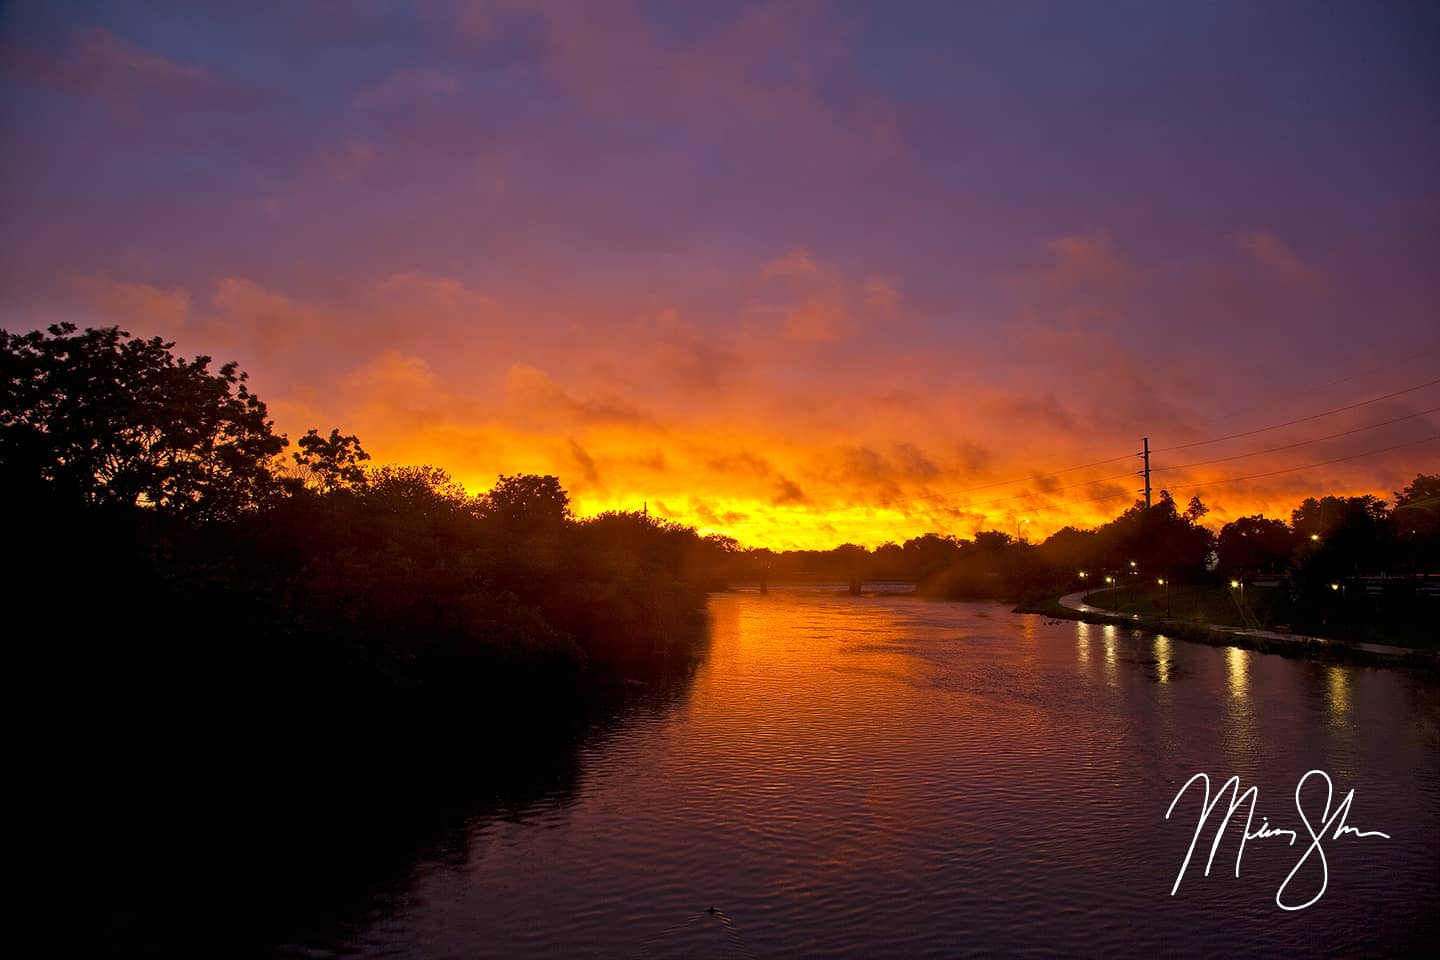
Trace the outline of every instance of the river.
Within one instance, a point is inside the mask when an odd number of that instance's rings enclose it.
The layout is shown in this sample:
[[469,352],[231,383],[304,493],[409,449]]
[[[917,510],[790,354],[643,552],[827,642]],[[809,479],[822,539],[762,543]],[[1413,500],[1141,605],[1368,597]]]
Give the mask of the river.
[[[809,587],[713,595],[709,652],[687,687],[641,704],[585,738],[563,783],[470,814],[440,841],[417,853],[399,884],[373,898],[360,920],[281,949],[296,956],[425,957],[949,957],[973,955],[1397,955],[1440,938],[1440,687],[1434,675],[1320,663],[1183,642],[1144,632],[1012,614],[1001,605],[936,603],[884,592],[851,598],[840,589]],[[1199,772],[1259,788],[1254,822],[1299,833],[1251,839],[1235,876],[1240,829],[1231,825],[1207,877],[1203,866],[1215,830],[1207,829],[1176,892],[1171,891],[1196,829],[1202,785],[1192,785],[1167,821],[1166,810],[1189,778]],[[1325,893],[1303,910],[1281,910],[1276,892],[1311,842],[1294,800],[1297,782],[1311,769],[1327,773],[1339,799],[1354,789],[1346,824],[1390,837],[1324,834],[1325,871],[1313,854],[1284,891],[1290,907]],[[1325,786],[1312,775],[1303,796],[1319,831]]]

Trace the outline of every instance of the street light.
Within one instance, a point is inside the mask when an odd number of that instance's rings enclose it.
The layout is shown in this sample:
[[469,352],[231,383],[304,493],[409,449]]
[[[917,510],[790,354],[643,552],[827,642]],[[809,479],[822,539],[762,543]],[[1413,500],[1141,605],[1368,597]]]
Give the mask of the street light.
[[1230,583],[1231,589],[1238,588],[1240,593],[1239,609],[1242,617],[1242,624],[1248,626],[1244,604],[1244,583],[1233,579]]
[[1167,619],[1171,616],[1169,582],[1164,578],[1158,578],[1157,583],[1165,588],[1166,617]]

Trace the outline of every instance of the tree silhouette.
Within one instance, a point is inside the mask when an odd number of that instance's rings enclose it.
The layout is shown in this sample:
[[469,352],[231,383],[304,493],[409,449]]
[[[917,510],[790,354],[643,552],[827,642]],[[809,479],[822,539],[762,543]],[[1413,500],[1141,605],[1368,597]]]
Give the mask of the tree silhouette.
[[21,335],[0,331],[0,466],[6,485],[71,503],[137,505],[199,520],[229,517],[262,504],[277,492],[270,461],[288,444],[286,438],[275,435],[264,404],[247,390],[246,375],[231,361],[212,373],[206,355],[185,362],[169,353],[174,344],[157,337],[142,341],[115,327],[77,331],[68,323]]
[[1396,505],[1391,515],[1396,544],[1405,566],[1414,571],[1432,572],[1440,570],[1440,475],[1417,474],[1414,481],[1396,494]]
[[1228,576],[1247,577],[1262,573],[1276,574],[1285,572],[1296,543],[1296,538],[1290,527],[1282,521],[1255,515],[1241,518],[1226,524],[1221,530],[1217,542],[1217,552],[1221,570]]
[[1440,475],[1417,474],[1415,480],[1400,491],[1394,494],[1397,508],[1427,504],[1432,508],[1440,504]]
[[312,428],[297,441],[298,451],[292,455],[295,462],[312,479],[321,494],[363,486],[367,478],[362,463],[371,457],[361,448],[358,437],[342,435],[338,429],[332,429],[328,438],[320,436],[317,429]]
[[500,475],[495,486],[484,498],[485,513],[504,524],[521,524],[536,529],[552,529],[562,525],[571,518],[568,495],[555,476],[522,475],[510,476]]

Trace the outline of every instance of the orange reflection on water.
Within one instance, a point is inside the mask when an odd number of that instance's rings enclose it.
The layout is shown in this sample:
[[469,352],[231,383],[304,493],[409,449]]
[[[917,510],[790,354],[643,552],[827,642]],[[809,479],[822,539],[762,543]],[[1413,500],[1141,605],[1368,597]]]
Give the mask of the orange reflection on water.
[[1156,661],[1156,672],[1158,683],[1168,683],[1171,675],[1171,640],[1160,633],[1154,637],[1153,646],[1154,657]]
[[1338,722],[1346,718],[1350,710],[1350,686],[1351,678],[1349,669],[1336,665],[1332,665],[1327,669],[1329,694],[1328,700],[1332,715],[1332,719]]
[[[803,896],[818,886],[840,882],[867,883],[867,846],[882,837],[894,855],[886,868],[901,873],[919,869],[918,851],[926,849],[921,825],[932,800],[914,771],[944,766],[971,715],[964,702],[958,702],[953,724],[939,729],[916,705],[922,695],[901,696],[897,690],[933,691],[940,680],[932,662],[915,654],[915,639],[927,632],[898,618],[883,598],[849,597],[840,589],[772,587],[770,594],[719,595],[712,600],[712,645],[708,664],[697,676],[690,701],[688,727],[697,738],[676,747],[687,769],[693,764],[707,770],[709,807],[696,817],[745,825],[733,838],[735,856],[743,861],[782,839],[798,853],[786,862],[765,865],[767,882],[792,896]],[[752,785],[745,792],[720,787],[736,782]],[[934,734],[916,740],[915,730],[928,728]],[[911,753],[903,766],[901,744]]]
[[1249,657],[1248,652],[1238,647],[1228,647],[1226,653],[1227,677],[1227,686],[1233,699],[1244,700],[1247,696]]

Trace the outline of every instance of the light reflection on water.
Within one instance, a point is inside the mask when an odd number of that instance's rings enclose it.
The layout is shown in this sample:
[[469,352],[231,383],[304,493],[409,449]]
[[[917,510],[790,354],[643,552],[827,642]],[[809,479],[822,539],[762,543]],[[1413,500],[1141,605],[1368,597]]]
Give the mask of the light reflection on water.
[[1162,634],[1157,634],[1154,638],[1154,654],[1156,662],[1156,680],[1162,684],[1170,682],[1171,676],[1171,640]]
[[1247,678],[1248,662],[1250,655],[1249,651],[1236,647],[1226,647],[1227,683],[1231,697],[1242,702],[1247,698]]
[[1336,722],[1341,722],[1349,712],[1349,693],[1350,671],[1342,667],[1333,665],[1328,668],[1327,673],[1329,681],[1329,703]]
[[[354,940],[318,949],[364,956],[668,956],[940,956],[1041,953],[1182,955],[1399,952],[1436,934],[1440,889],[1434,865],[1440,847],[1440,700],[1433,677],[1314,663],[1186,643],[1129,630],[1014,615],[1001,606],[772,588],[770,593],[712,597],[712,648],[687,697],[598,735],[583,751],[579,787],[562,799],[471,823],[463,857],[418,865],[411,895]],[[1168,894],[1194,827],[1193,809],[1167,823],[1163,813],[1181,784],[1196,771],[1260,786],[1261,814],[1298,829],[1291,797],[1297,778],[1310,768],[1327,769],[1341,792],[1355,788],[1352,824],[1391,833],[1395,840],[1337,842],[1328,848],[1331,886],[1316,909],[1284,915],[1273,904],[1275,888],[1298,856],[1276,841],[1251,841],[1238,880],[1228,842],[1207,879],[1194,867],[1175,897]]]

